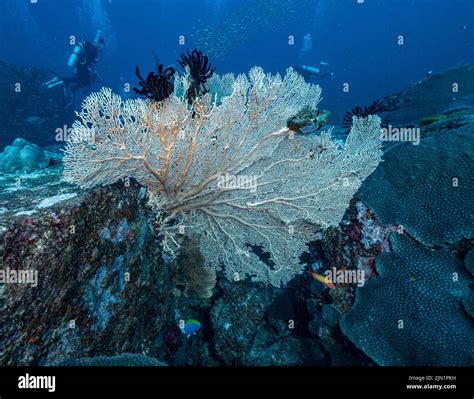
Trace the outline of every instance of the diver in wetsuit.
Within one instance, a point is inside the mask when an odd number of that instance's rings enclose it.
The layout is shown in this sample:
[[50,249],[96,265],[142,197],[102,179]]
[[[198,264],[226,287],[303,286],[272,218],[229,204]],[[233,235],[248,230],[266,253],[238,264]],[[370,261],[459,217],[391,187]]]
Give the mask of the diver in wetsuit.
[[312,66],[305,65],[297,66],[298,65],[293,66],[293,69],[304,77],[307,81],[313,80],[317,78],[324,78],[329,77],[333,78],[334,74],[331,72],[323,72],[323,67],[330,65],[325,62],[320,62],[319,68]]
[[99,30],[94,42],[87,41],[83,41],[75,46],[73,52],[69,58],[68,62],[68,66],[76,68],[76,76],[72,77],[64,77],[62,78],[56,77],[44,84],[49,88],[62,84],[65,86],[65,95],[71,98],[70,103],[65,107],[69,107],[73,102],[75,92],[79,89],[88,87],[97,80],[98,75],[93,66],[97,63],[98,56],[104,45],[104,41]]

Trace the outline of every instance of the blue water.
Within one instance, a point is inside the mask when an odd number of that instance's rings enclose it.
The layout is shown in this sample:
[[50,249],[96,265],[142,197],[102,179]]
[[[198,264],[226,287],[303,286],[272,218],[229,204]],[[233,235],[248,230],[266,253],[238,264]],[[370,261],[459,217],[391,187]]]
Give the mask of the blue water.
[[[209,56],[218,73],[232,72],[236,73],[245,72],[256,64],[271,72],[282,72],[292,64],[318,65],[320,61],[328,62],[335,78],[318,81],[323,89],[324,101],[320,106],[329,109],[338,117],[357,104],[365,104],[401,89],[425,76],[429,70],[435,72],[474,60],[474,2],[470,0],[365,0],[364,4],[357,4],[357,0],[136,0],[37,0],[37,4],[31,4],[31,0],[2,0],[0,7],[0,60],[51,70],[61,76],[74,74],[66,62],[71,51],[70,36],[74,35],[79,39],[93,39],[98,28],[104,32],[106,46],[97,66],[100,80],[92,89],[108,86],[120,92],[126,82],[136,85],[135,66],[139,64],[144,72],[154,68],[153,49],[164,64],[173,64],[183,49],[197,47]],[[313,47],[302,54],[303,36],[310,33]],[[342,93],[342,83],[350,83],[350,93]],[[397,45],[398,35],[404,35],[404,46]],[[181,34],[185,37],[186,45],[179,45],[178,38]],[[294,45],[289,45],[289,36],[294,36]]]
[[[326,63],[323,71],[333,75],[314,79],[324,89],[320,108],[333,112],[329,124],[339,125],[346,111],[397,92],[435,73],[474,61],[474,0],[0,0],[0,265],[37,269],[44,278],[32,293],[0,283],[5,311],[0,316],[0,363],[7,365],[65,364],[74,365],[129,365],[250,366],[272,365],[365,366],[473,365],[474,309],[472,187],[474,92],[472,65],[426,79],[409,95],[396,97],[382,133],[398,131],[383,142],[383,163],[374,119],[356,123],[345,144],[340,146],[344,128],[336,130],[334,142],[316,132],[327,113],[284,115],[290,130],[258,131],[256,139],[248,133],[253,126],[266,123],[273,102],[263,101],[264,113],[254,112],[261,101],[247,95],[208,120],[199,104],[178,114],[185,121],[169,128],[158,122],[152,131],[148,111],[98,111],[92,105],[84,109],[105,123],[88,123],[85,116],[80,133],[93,132],[93,142],[70,140],[64,158],[59,150],[84,97],[105,85],[126,98],[138,96],[124,87],[137,87],[136,65],[145,77],[156,67],[155,52],[163,65],[178,68],[177,58],[187,49],[197,48],[206,54],[218,74],[247,72],[255,65],[282,75],[288,67]],[[66,64],[73,49],[71,39],[93,41],[99,29],[106,44],[96,66],[100,81],[79,92],[64,113],[63,89],[48,90],[42,79],[49,76],[70,77],[76,72]],[[228,114],[244,116],[242,140],[224,136],[215,123]],[[183,245],[175,263],[165,249],[169,232]],[[328,270],[347,275],[357,271],[358,287],[351,286],[356,279],[323,278]],[[180,330],[181,320],[199,320],[197,331]],[[228,178],[249,182],[254,190],[224,182]],[[118,182],[112,189],[82,190],[80,186],[107,185]],[[77,330],[63,328],[71,317],[77,318]],[[302,251],[302,237],[312,229],[319,235],[307,234],[307,251]],[[157,103],[149,102],[149,112],[161,116]],[[258,277],[241,282],[241,271]],[[203,268],[205,256],[216,271]],[[11,88],[31,78],[21,91]],[[51,71],[40,75],[29,68]],[[13,68],[3,62],[31,67]],[[237,264],[246,255],[250,264]],[[412,133],[404,139],[398,130]],[[235,128],[223,126],[228,134]]]

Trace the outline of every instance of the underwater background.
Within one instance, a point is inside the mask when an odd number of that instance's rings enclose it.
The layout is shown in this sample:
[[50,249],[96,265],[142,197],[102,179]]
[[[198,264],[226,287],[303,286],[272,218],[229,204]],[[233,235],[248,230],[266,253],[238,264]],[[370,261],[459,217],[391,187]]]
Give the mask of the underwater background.
[[[474,2],[467,0],[196,0],[3,0],[0,5],[0,152],[0,235],[0,270],[38,270],[39,279],[35,288],[1,281],[0,365],[102,365],[403,366],[474,365],[474,197],[473,193],[474,117]],[[297,276],[282,289],[248,280],[233,282],[205,270],[199,249],[190,243],[175,262],[167,262],[156,239],[143,188],[135,181],[85,190],[63,181],[62,142],[56,137],[72,124],[85,96],[106,86],[125,98],[138,98],[136,65],[145,75],[159,63],[177,68],[180,53],[196,48],[206,54],[218,75],[247,73],[252,66],[260,66],[267,72],[285,74],[287,67],[314,68],[304,79],[321,86],[323,99],[317,108],[331,111],[316,127],[334,126],[333,136],[344,142],[346,136],[345,117],[360,114],[378,99],[384,104],[373,112],[382,115],[384,127],[416,129],[418,144],[397,139],[384,143],[385,158],[354,196],[339,227],[331,227],[309,244],[303,260],[309,272]],[[73,49],[71,38],[92,41],[99,30],[105,43],[95,66],[99,79],[69,99],[60,85],[49,89],[43,85],[56,76],[74,76],[74,69],[66,65]],[[367,281],[361,286],[343,281],[332,287],[317,278],[327,270],[364,271]]]
[[[68,75],[72,72],[66,63],[71,52],[69,37],[74,34],[78,40],[92,40],[100,28],[106,44],[97,67],[100,80],[92,89],[97,90],[102,86],[109,87],[125,96],[123,85],[127,82],[135,84],[134,66],[140,65],[144,71],[154,66],[153,50],[165,65],[177,65],[176,60],[185,48],[198,48],[208,54],[219,75],[229,72],[244,73],[257,64],[270,73],[283,72],[291,65],[307,65],[318,66],[321,61],[329,63],[328,71],[334,73],[333,79],[322,79],[324,106],[334,114],[334,123],[340,122],[344,113],[356,104],[367,104],[376,99],[398,91],[424,77],[429,71],[436,72],[471,61],[473,55],[474,37],[471,28],[474,21],[473,4],[467,0],[455,0],[448,2],[437,0],[366,1],[359,5],[356,0],[280,0],[276,1],[252,0],[184,0],[178,4],[168,0],[137,0],[132,5],[126,0],[100,1],[60,0],[43,0],[33,5],[30,1],[6,0],[0,6],[1,58],[12,63],[50,70],[59,76]],[[349,93],[340,94],[344,82],[352,83]],[[182,35],[186,38],[184,45],[179,45],[177,38]],[[398,44],[398,35],[405,37],[403,46]],[[289,36],[294,36],[294,45],[289,45]],[[309,43],[303,38],[309,34]]]

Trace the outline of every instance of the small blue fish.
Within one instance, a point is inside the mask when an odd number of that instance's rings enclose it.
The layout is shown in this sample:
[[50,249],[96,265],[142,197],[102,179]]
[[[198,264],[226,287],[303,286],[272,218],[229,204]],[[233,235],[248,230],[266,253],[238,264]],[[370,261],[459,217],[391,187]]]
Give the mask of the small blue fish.
[[201,328],[201,323],[198,321],[193,319],[189,319],[191,320],[186,321],[185,325],[181,328],[180,329],[183,334],[186,334],[187,338],[197,333]]

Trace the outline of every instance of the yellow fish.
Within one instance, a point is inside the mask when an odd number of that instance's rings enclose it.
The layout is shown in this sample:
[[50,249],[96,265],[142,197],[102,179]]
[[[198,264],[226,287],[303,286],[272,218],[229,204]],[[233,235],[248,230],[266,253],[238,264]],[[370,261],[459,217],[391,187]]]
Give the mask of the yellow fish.
[[335,289],[335,285],[326,277],[322,275],[309,270],[306,272],[316,280],[324,284],[331,289]]

